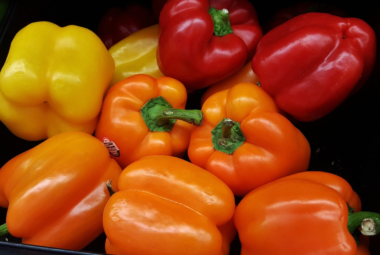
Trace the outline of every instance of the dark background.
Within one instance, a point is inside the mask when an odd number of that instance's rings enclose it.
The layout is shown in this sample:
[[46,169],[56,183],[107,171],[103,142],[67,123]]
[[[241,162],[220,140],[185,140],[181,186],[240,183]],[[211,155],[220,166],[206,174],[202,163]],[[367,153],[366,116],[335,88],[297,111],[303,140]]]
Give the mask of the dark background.
[[[362,90],[347,100],[331,113],[322,119],[308,123],[295,123],[310,142],[312,152],[309,170],[319,170],[336,174],[347,180],[362,199],[362,209],[366,211],[374,211],[380,213],[380,98],[379,84],[380,68],[377,60],[374,72]],[[17,32],[31,22],[40,21],[49,21],[61,26],[71,25],[72,24],[85,27],[95,32],[101,18],[110,6],[124,7],[128,1],[103,1],[99,4],[95,1],[22,0],[18,1],[12,0],[5,17],[0,26],[0,63],[2,67],[7,55],[11,41]],[[349,17],[361,18],[373,27],[378,38],[380,33],[380,8],[376,1],[328,1],[328,4],[336,5],[346,12]],[[0,167],[13,157],[40,143],[25,141],[14,136],[4,125],[0,122]],[[19,239],[9,236],[6,241],[4,237],[0,239],[0,254],[4,255],[23,254],[29,255],[40,254],[85,254],[83,253],[21,245]],[[284,7],[294,5],[300,1],[251,1],[255,7],[262,27],[274,13]],[[103,234],[83,250],[94,253],[103,253],[105,236]],[[189,107],[200,109],[200,97],[204,90],[200,90],[189,96]],[[380,237],[370,237],[370,248],[372,255],[380,254]],[[240,245],[237,237],[231,247],[231,254],[240,254]],[[0,208],[0,225],[5,222],[6,214],[6,209]],[[137,1],[149,6],[151,1]],[[320,3],[324,1],[314,1]]]

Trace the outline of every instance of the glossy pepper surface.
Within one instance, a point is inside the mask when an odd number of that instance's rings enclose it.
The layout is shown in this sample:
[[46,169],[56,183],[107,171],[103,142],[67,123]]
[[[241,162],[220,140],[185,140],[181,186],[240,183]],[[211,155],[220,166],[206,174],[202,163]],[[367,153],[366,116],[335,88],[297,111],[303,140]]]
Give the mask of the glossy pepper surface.
[[157,64],[156,53],[158,42],[158,24],[140,30],[122,40],[110,48],[109,51],[115,62],[115,71],[111,82],[111,86],[124,79],[136,74],[146,74],[156,78],[164,76],[159,69]]
[[164,75],[178,79],[189,89],[199,89],[210,85],[229,76],[238,70],[252,57],[258,42],[262,36],[262,32],[258,22],[255,9],[248,0],[229,0],[225,1],[211,0],[197,0],[193,1],[181,0],[171,0],[166,2],[161,12],[159,24],[161,31],[158,44],[157,55],[158,66]]
[[120,176],[118,184],[120,191],[112,195],[104,210],[103,225],[107,236],[106,245],[106,253],[121,255],[132,254],[136,255],[163,254],[171,254],[228,255],[228,247],[222,243],[228,242],[228,246],[236,233],[231,222],[235,209],[235,203],[233,193],[223,182],[213,175],[185,160],[169,156],[147,156],[131,164],[125,168]]
[[[376,213],[361,212],[360,200],[357,194],[343,178],[330,173],[309,171],[288,176],[263,186],[251,192],[244,197],[236,208],[234,219],[242,246],[241,255],[255,254],[314,255],[360,255],[369,254],[367,249],[361,245],[359,251],[354,236],[357,230],[361,226],[361,232],[366,235],[376,234],[367,232],[366,226],[361,224],[365,218],[371,218],[380,223],[380,215]],[[375,232],[379,233],[379,227]]]
[[129,2],[124,9],[122,9],[115,7],[111,8],[105,13],[100,22],[98,28],[97,33],[100,38],[108,49],[114,45],[128,36],[146,27],[156,24],[159,21],[154,18],[153,13],[150,9],[143,5],[136,2]]
[[5,63],[0,74],[0,119],[14,135],[26,140],[41,140],[66,131],[81,131],[92,134],[95,129],[105,92],[108,87],[114,72],[114,61],[101,41],[94,33],[87,29],[76,26],[69,26],[62,28],[50,22],[38,22],[30,24],[18,32],[13,40]]
[[262,88],[274,97],[278,106],[283,110],[301,121],[312,121],[320,118],[328,114],[346,99],[350,95],[359,90],[367,80],[373,70],[376,54],[376,39],[373,29],[365,22],[357,18],[343,18],[325,13],[307,13],[295,17],[270,31],[261,40],[252,61],[252,69],[259,78]]
[[188,151],[188,155],[191,162],[209,171],[226,183],[237,196],[243,196],[255,188],[287,175],[307,170],[310,157],[310,146],[303,134],[284,117],[280,113],[274,101],[266,92],[256,85],[251,83],[239,83],[231,88],[212,95],[204,102],[202,109],[204,116],[203,125],[192,130]]
[[122,170],[115,161],[110,158],[107,148],[96,138],[86,133],[73,131],[62,133],[50,138],[33,148],[15,157],[6,163],[0,170],[0,207],[8,207],[6,222],[7,229],[11,235],[22,239],[22,243],[43,246],[74,250],[82,249],[103,232],[102,219],[104,206],[109,198],[109,194],[106,185],[107,180],[113,179],[116,184],[113,189],[117,190],[117,180]]
[[111,155],[123,168],[134,161],[148,155],[162,155],[183,156],[188,147],[191,132],[193,128],[192,124],[201,125],[203,116],[201,110],[184,110],[186,105],[187,93],[183,84],[173,78],[167,77],[154,78],[148,75],[138,74],[125,79],[116,84],[110,88],[104,101],[101,116],[95,134],[96,137],[101,140],[109,147]]

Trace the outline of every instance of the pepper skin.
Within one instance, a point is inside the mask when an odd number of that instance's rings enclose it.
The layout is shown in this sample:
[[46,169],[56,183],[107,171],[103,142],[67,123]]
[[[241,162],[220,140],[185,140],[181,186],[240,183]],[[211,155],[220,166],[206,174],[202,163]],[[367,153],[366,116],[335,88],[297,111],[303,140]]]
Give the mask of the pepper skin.
[[116,84],[110,88],[104,101],[101,116],[96,129],[95,136],[102,141],[109,147],[111,155],[119,164],[123,168],[135,161],[147,155],[168,155],[182,157],[185,153],[188,147],[191,132],[193,128],[192,124],[201,125],[203,116],[201,110],[184,110],[186,105],[187,95],[186,90],[182,83],[170,77],[161,77],[156,79],[148,75],[138,74],[125,79]]
[[[380,214],[361,211],[360,199],[347,182],[342,178],[333,174],[322,172],[309,171],[288,176],[270,183],[252,191],[243,198],[237,207],[234,217],[234,221],[237,228],[242,246],[241,255],[273,255],[277,254],[290,255],[361,255],[368,254],[368,249],[361,245],[359,251],[353,235],[357,232],[364,218],[371,218],[380,224]],[[350,213],[347,204],[356,210]],[[376,228],[379,233],[380,229]]]
[[114,72],[114,62],[101,40],[92,32],[86,28],[75,26],[69,26],[62,28],[52,23],[46,22],[36,22],[30,24],[18,32],[13,40],[5,63],[0,74],[0,119],[14,135],[26,140],[35,141],[41,140],[66,131],[81,131],[92,134],[95,129],[105,93],[108,87]]
[[293,18],[270,31],[261,40],[252,61],[252,69],[259,78],[262,88],[274,97],[277,104],[280,108],[300,121],[313,121],[323,117],[332,111],[348,97],[360,89],[367,80],[373,70],[376,54],[376,37],[372,28],[362,20],[355,18],[343,18],[324,13],[306,13]]
[[191,162],[209,171],[226,183],[237,196],[243,196],[252,190],[284,176],[307,170],[310,157],[310,145],[304,136],[291,122],[281,115],[274,101],[266,92],[256,85],[251,83],[240,83],[227,90],[218,92],[209,97],[203,104],[202,109],[204,116],[203,125],[192,130],[188,151],[188,155]]
[[98,35],[108,49],[120,41],[132,34],[142,29],[155,24],[158,22],[153,16],[153,12],[142,4],[132,2],[127,4],[124,10],[114,7],[109,9],[102,18],[99,24],[97,32]]
[[23,239],[21,243],[73,250],[81,250],[103,232],[102,220],[103,210],[110,195],[106,187],[106,181],[112,179],[115,183],[114,189],[117,190],[117,181],[122,170],[115,161],[111,159],[105,146],[97,139],[86,133],[73,131],[59,134],[50,138],[33,148],[15,157],[6,163],[0,170],[0,207],[8,207],[6,225],[11,235]]
[[111,86],[124,79],[136,74],[146,74],[156,78],[164,76],[159,69],[157,64],[156,53],[158,41],[158,25],[153,25],[136,32],[116,44],[109,49],[109,51],[115,62],[115,71],[111,82]]
[[159,23],[161,31],[158,44],[157,55],[158,66],[164,75],[177,79],[183,83],[187,89],[193,90],[204,88],[225,78],[237,71],[253,56],[256,46],[262,36],[262,31],[257,18],[255,9],[248,0],[196,0],[192,1],[182,0],[169,0],[162,9]]
[[228,89],[239,83],[244,83],[248,82],[250,83],[257,84],[259,81],[257,76],[252,70],[251,63],[249,60],[249,62],[245,64],[242,68],[235,73],[228,77],[210,86],[205,92],[202,96],[201,101],[202,106],[203,104],[206,100],[206,99],[217,92]]
[[120,176],[118,184],[120,191],[115,193],[110,199],[105,207],[103,221],[104,228],[107,238],[105,247],[108,254],[127,255],[173,254],[228,255],[228,250],[223,250],[224,242],[230,242],[233,238],[220,234],[225,231],[235,236],[231,223],[235,209],[234,197],[230,189],[218,178],[206,171],[182,159],[169,156],[147,156],[131,164],[125,168]]

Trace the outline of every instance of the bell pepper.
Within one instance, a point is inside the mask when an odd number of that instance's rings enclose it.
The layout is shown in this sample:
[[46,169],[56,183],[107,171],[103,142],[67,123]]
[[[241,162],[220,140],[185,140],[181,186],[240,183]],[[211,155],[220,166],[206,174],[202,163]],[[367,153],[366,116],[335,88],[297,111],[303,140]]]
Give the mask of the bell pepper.
[[159,39],[157,51],[157,57],[158,65],[163,74],[181,81],[189,89],[195,90],[206,87],[227,77],[241,68],[253,55],[257,44],[262,36],[262,31],[258,21],[255,9],[248,0],[229,0],[225,1],[211,0],[196,0],[192,1],[182,0],[170,0],[164,6],[161,12],[159,24],[161,33]]
[[114,72],[114,61],[101,41],[95,34],[86,28],[75,26],[69,26],[62,28],[50,22],[34,22],[20,30],[13,39],[6,61],[0,73],[0,119],[14,135],[26,140],[35,141],[41,140],[66,131],[81,131],[92,134],[95,129],[105,93],[108,87]]
[[288,176],[263,186],[247,194],[237,206],[234,219],[242,246],[241,253],[246,255],[261,254],[272,255],[276,254],[291,255],[297,254],[308,255],[322,254],[327,255],[352,255],[367,254],[368,250],[361,246],[359,254],[355,237],[359,229],[363,235],[373,235],[380,232],[380,214],[360,211],[361,207],[360,200],[357,194],[344,179],[334,174],[323,172],[309,171]]
[[346,17],[347,15],[344,10],[343,10],[337,5],[323,3],[319,2],[311,1],[302,1],[297,3],[297,4],[293,6],[289,6],[285,7],[274,13],[272,17],[264,24],[263,29],[264,33],[266,33],[272,29],[294,17],[308,12],[319,12],[328,13],[333,15],[342,17]]
[[274,101],[266,92],[256,85],[251,83],[239,83],[229,89],[215,93],[204,102],[202,109],[204,116],[203,125],[192,130],[188,151],[188,156],[191,162],[209,171],[226,183],[236,196],[244,196],[253,189],[287,175],[307,170],[310,157],[310,145],[304,136],[291,122],[281,115]]
[[136,74],[147,74],[155,78],[164,76],[159,69],[157,64],[156,53],[158,41],[158,24],[142,29],[127,37],[110,48],[109,51],[115,62],[115,71],[110,86],[111,86],[126,78]]
[[259,82],[257,75],[252,71],[251,63],[249,60],[249,62],[245,64],[242,68],[235,73],[228,77],[212,85],[206,90],[202,96],[201,101],[202,106],[203,104],[206,100],[206,99],[217,92],[228,89],[239,83],[247,83],[245,82],[251,83],[258,84]]
[[14,237],[22,238],[22,243],[63,249],[78,250],[82,249],[103,232],[102,220],[103,210],[110,195],[106,186],[108,180],[112,180],[116,183],[114,187],[117,191],[117,181],[122,170],[115,161],[109,157],[108,151],[101,141],[90,135],[82,132],[72,131],[59,134],[46,140],[35,147],[15,157],[6,163],[0,170],[0,207],[8,207],[6,223],[0,227],[0,235],[8,231]]
[[[176,254],[222,255],[224,242],[229,242],[234,238],[228,237],[230,234],[235,235],[231,222],[235,209],[235,201],[231,190],[220,180],[210,173],[184,160],[170,156],[147,156],[131,164],[123,170],[118,182],[119,191],[113,194],[107,203],[104,210],[103,224],[107,238],[105,247],[108,254],[132,254],[136,255],[165,254]],[[221,233],[226,231],[224,241]]]
[[188,147],[191,132],[194,125],[201,125],[203,116],[201,110],[184,110],[186,105],[187,95],[186,90],[183,84],[173,78],[167,77],[154,78],[148,75],[142,74],[138,74],[123,80],[111,87],[106,96],[104,102],[101,115],[95,132],[95,136],[102,141],[109,149],[111,155],[120,165],[123,168],[135,161],[147,155],[168,155],[182,157],[185,153]]
[[276,102],[279,107],[300,121],[313,121],[323,117],[332,111],[350,95],[352,95],[362,87],[367,80],[373,70],[376,54],[376,37],[372,28],[362,20],[357,18],[343,18],[324,13],[306,13],[293,18],[270,31],[261,40],[252,61],[252,70],[259,78],[262,88],[274,97]]
[[129,2],[124,9],[122,9],[115,7],[110,8],[104,15],[101,20],[98,27],[97,33],[100,38],[108,49],[114,45],[128,36],[142,29],[155,24],[158,22],[154,17],[152,11],[145,6],[136,2]]

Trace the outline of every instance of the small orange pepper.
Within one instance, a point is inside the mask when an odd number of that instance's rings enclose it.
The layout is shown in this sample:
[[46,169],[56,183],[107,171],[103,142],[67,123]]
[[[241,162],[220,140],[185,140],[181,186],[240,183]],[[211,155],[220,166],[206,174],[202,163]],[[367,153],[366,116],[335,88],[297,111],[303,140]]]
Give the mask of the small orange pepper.
[[180,157],[184,155],[188,147],[191,132],[194,125],[201,125],[203,116],[201,110],[184,110],[186,105],[187,95],[184,85],[180,82],[172,78],[166,77],[154,78],[145,74],[137,74],[121,81],[112,86],[106,95],[102,109],[100,119],[96,129],[95,136],[107,145],[112,156],[119,164],[123,168],[135,161],[147,155],[167,155]]

